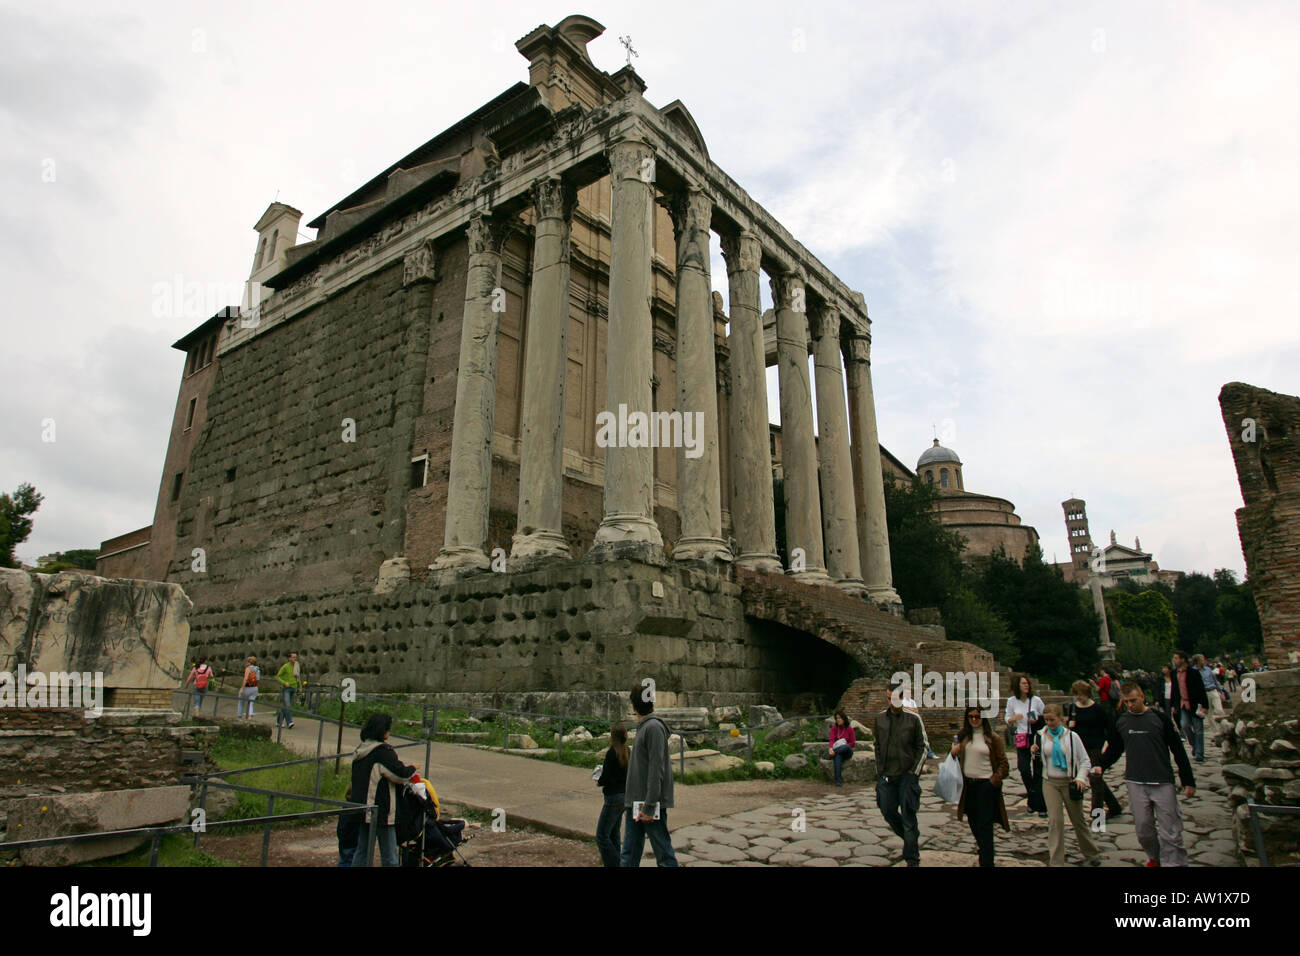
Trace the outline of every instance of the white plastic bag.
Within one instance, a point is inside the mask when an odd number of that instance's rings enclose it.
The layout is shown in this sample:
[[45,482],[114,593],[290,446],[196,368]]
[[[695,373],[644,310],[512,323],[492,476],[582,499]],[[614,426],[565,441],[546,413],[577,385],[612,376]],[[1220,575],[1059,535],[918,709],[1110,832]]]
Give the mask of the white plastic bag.
[[963,787],[963,777],[960,764],[955,756],[950,755],[942,764],[932,792],[939,796],[946,802],[955,804],[959,802]]

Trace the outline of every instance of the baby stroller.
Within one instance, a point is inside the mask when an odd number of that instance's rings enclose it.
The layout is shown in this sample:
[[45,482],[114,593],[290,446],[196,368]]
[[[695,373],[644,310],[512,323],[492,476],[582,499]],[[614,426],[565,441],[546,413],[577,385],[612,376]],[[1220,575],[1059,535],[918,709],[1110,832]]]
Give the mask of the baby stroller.
[[400,865],[406,867],[440,867],[456,865],[469,866],[458,848],[471,837],[465,834],[466,821],[459,819],[440,819],[440,806],[436,792],[428,780],[405,784],[401,790],[395,816],[397,841],[399,845]]

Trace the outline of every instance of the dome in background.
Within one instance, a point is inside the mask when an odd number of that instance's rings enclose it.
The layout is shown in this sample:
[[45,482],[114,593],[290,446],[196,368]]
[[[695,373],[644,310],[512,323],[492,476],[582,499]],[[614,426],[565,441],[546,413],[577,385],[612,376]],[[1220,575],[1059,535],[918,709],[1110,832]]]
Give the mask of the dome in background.
[[946,462],[962,464],[956,453],[950,449],[940,446],[937,437],[933,442],[933,447],[925,451],[919,459],[917,465],[918,471],[927,464]]

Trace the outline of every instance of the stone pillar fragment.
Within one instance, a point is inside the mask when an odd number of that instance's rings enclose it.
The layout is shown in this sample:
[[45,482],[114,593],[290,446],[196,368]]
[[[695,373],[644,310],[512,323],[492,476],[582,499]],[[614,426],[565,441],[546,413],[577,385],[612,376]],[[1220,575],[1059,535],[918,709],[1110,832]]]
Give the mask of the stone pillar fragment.
[[775,517],[760,290],[761,247],[755,234],[743,231],[738,234],[722,236],[722,249],[728,272],[730,319],[728,339],[731,391],[728,413],[730,446],[730,516],[738,550],[735,563],[751,570],[779,574],[783,572],[776,550]]
[[822,518],[827,569],[836,586],[855,594],[866,595],[866,588],[861,576],[859,543],[840,348],[840,318],[839,311],[823,307],[810,312],[814,344],[814,369],[817,400]]
[[656,564],[664,563],[662,538],[654,519],[654,482],[652,450],[649,440],[649,423],[652,410],[653,335],[650,305],[653,290],[651,272],[653,211],[654,151],[645,143],[629,140],[614,144],[609,151],[612,189],[608,335],[607,342],[606,411],[621,423],[626,415],[627,431],[608,443],[605,449],[604,516],[586,560],[599,561],[627,559]]
[[519,502],[517,530],[512,539],[511,570],[524,570],[550,561],[570,559],[570,552],[562,531],[563,458],[568,329],[570,317],[569,225],[576,199],[575,191],[558,177],[546,177],[535,183],[533,195],[536,221],[526,343]]
[[506,225],[479,214],[469,221],[467,233],[468,257],[447,496],[444,544],[430,569],[450,576],[489,569],[490,563],[485,551],[488,532],[491,462],[495,405],[499,318],[505,302],[500,289],[501,249],[506,233]]
[[[718,409],[713,320],[713,302],[709,272],[709,242],[712,201],[704,192],[694,189],[674,197],[669,206],[674,222],[677,246],[676,279],[676,352],[677,408],[681,416],[682,440],[677,449],[677,504],[682,533],[673,546],[672,558],[684,561],[732,561],[731,551],[722,536]],[[688,447],[684,437],[691,435],[694,447]]]
[[858,530],[864,577],[870,602],[892,613],[902,615],[902,601],[893,587],[881,462],[870,365],[870,338],[862,335],[854,335],[845,342],[845,354],[855,492],[858,509]]
[[[805,288],[801,277],[793,273],[773,277],[771,283],[776,322],[782,440],[782,458],[786,512],[786,546],[791,576],[808,583],[830,584],[825,570],[817,469],[817,458],[808,367],[808,330]],[[803,552],[802,569],[798,569],[797,548]]]

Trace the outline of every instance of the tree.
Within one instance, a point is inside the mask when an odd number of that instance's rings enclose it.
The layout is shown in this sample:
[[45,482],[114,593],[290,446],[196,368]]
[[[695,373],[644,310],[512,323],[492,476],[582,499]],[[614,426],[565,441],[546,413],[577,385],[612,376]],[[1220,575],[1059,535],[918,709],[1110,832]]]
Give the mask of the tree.
[[28,483],[22,483],[11,497],[9,493],[0,494],[0,566],[11,568],[18,566],[14,553],[18,545],[26,541],[31,532],[33,524],[31,516],[39,507],[44,498]]
[[[1235,573],[1228,569],[1219,569],[1214,572],[1214,579],[1218,593],[1216,600],[1216,609],[1224,627],[1221,646],[1214,649],[1220,651],[1231,651],[1257,654],[1263,651],[1262,629],[1252,588],[1249,581],[1237,583]],[[1270,662],[1273,666],[1277,666],[1276,662]]]
[[1142,632],[1172,653],[1177,632],[1177,624],[1171,604],[1165,596],[1157,591],[1148,589],[1136,594],[1118,594],[1115,601],[1116,615],[1120,627]]
[[1163,665],[1171,662],[1171,651],[1163,642],[1140,630],[1119,626],[1112,633],[1112,639],[1116,646],[1116,658],[1124,670],[1139,670],[1158,673]]
[[1209,576],[1198,573],[1189,573],[1179,579],[1174,589],[1172,605],[1176,617],[1178,646],[1190,653],[1210,653],[1218,649],[1222,642],[1223,626],[1217,607],[1219,591],[1215,581]]
[[965,542],[961,535],[943,527],[935,510],[936,491],[914,478],[909,484],[887,476],[884,484],[893,584],[905,606],[910,608],[927,607],[941,608],[960,585],[963,572],[961,557]]
[[1065,581],[1060,570],[1043,562],[1041,547],[1027,549],[1023,565],[1019,565],[1002,550],[996,551],[974,588],[981,599],[1007,623],[1013,635],[1018,654],[1017,666],[1022,670],[1047,678],[1058,686],[1069,686],[1074,680],[1092,675],[1096,671],[1099,621],[1094,611],[1079,598],[1078,588]]
[[50,556],[51,560],[37,570],[44,572],[49,572],[71,568],[76,569],[91,570],[95,569],[99,549],[74,549],[64,552],[56,552]]
[[990,652],[1001,662],[1009,666],[1016,666],[1017,652],[1014,637],[1006,621],[975,594],[970,587],[962,586],[951,595],[942,607],[942,616],[948,640],[968,642]]

